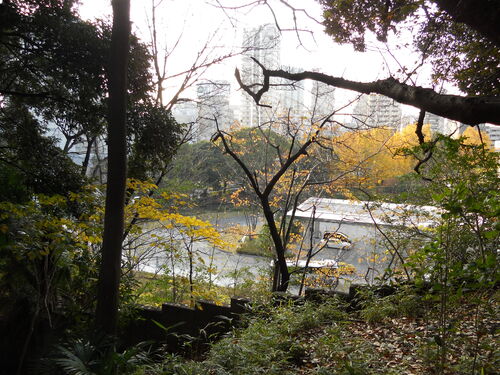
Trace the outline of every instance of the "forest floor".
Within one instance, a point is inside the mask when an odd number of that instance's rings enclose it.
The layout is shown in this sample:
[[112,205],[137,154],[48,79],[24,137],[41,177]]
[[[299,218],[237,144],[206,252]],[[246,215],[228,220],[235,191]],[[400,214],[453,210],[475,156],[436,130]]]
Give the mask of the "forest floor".
[[267,306],[253,313],[245,327],[238,329],[213,345],[202,361],[175,360],[175,366],[166,365],[162,371],[151,373],[174,374],[305,374],[309,375],[422,374],[497,374],[500,367],[499,334],[500,293],[496,291],[458,297],[454,300],[404,293],[382,298],[370,298],[361,303],[358,310],[346,312],[346,306],[337,300],[330,300],[317,304],[307,302],[302,306],[285,305],[278,307]]
[[439,373],[441,367],[443,373],[456,374],[492,374],[500,368],[500,356],[498,342],[499,315],[490,309],[478,310],[476,306],[466,304],[449,312],[445,321],[440,320],[439,312],[434,311],[426,316],[417,318],[404,316],[394,317],[377,317],[375,321],[353,320],[344,323],[328,324],[310,330],[301,335],[299,340],[306,349],[301,363],[296,372],[300,374],[310,374],[317,373],[317,368],[331,369],[333,373],[338,373],[339,367],[344,367],[348,373],[405,374],[426,374]]

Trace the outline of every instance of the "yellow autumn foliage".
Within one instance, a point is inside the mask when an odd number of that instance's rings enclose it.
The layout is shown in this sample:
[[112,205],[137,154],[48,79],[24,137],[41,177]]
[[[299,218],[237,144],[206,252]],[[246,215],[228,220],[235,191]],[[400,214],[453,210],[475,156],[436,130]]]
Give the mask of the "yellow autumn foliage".
[[[401,152],[403,148],[410,148],[418,145],[418,139],[415,133],[416,124],[406,126],[401,132],[396,132],[392,129],[383,127],[344,133],[333,140],[336,152],[339,159],[334,165],[335,169],[346,172],[353,171],[343,180],[351,186],[355,185],[369,188],[381,184],[384,180],[410,173],[415,163],[414,158]],[[423,132],[428,141],[430,138],[430,125],[424,125]]]
[[467,129],[463,132],[462,136],[466,138],[464,141],[464,144],[475,145],[479,145],[483,144],[488,146],[486,147],[492,150],[494,149],[490,146],[492,145],[491,140],[486,132],[482,131],[480,135],[479,132],[477,128],[473,127],[467,127]]
[[131,220],[136,214],[139,219],[151,221],[166,229],[175,229],[195,241],[208,241],[211,245],[223,248],[229,245],[222,240],[220,235],[214,227],[208,222],[199,219],[193,216],[188,216],[178,213],[178,209],[186,204],[185,200],[186,196],[181,194],[166,192],[161,192],[160,197],[169,202],[167,206],[161,204],[161,202],[151,193],[159,188],[154,184],[137,180],[129,180],[127,186],[139,193],[148,194],[134,198],[126,208],[126,219]]

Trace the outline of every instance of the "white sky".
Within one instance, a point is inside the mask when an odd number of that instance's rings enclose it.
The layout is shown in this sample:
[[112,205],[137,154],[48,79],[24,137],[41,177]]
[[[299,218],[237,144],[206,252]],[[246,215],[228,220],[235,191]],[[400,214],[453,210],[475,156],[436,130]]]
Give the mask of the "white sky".
[[[180,43],[168,62],[168,74],[175,74],[189,67],[197,53],[211,35],[216,35],[212,43],[216,53],[241,45],[241,32],[243,28],[274,22],[271,11],[263,5],[223,10],[215,5],[220,4],[229,7],[236,7],[254,1],[248,0],[163,0],[158,9],[158,37],[170,49],[182,33]],[[351,46],[336,45],[322,30],[322,26],[305,17],[302,13],[298,13],[298,27],[313,32],[300,32],[300,42],[296,33],[291,31],[283,31],[281,64],[297,67],[307,70],[316,68],[325,73],[359,81],[368,81],[385,78],[391,73],[396,73],[398,63],[391,57],[378,51],[359,53],[354,51]],[[147,20],[150,16],[151,0],[131,0],[131,17],[135,33],[144,41],[150,40]],[[111,1],[95,0],[83,0],[79,10],[81,16],[86,19],[101,18],[111,18]],[[237,57],[210,69],[204,78],[227,80],[236,85],[233,77],[235,68],[241,60]],[[271,3],[281,29],[293,29],[292,12],[277,1]],[[304,8],[311,15],[320,21],[321,11],[319,4],[313,0],[290,0],[289,4],[295,4],[297,8]],[[410,51],[398,48],[398,43],[391,43],[391,50],[400,63],[411,66],[417,58]],[[167,92],[174,90],[178,82],[173,79],[167,86]],[[337,94],[340,103],[353,95],[346,94],[342,95],[338,89]],[[425,86],[428,80],[421,80],[417,84]],[[403,112],[414,112],[407,108]]]

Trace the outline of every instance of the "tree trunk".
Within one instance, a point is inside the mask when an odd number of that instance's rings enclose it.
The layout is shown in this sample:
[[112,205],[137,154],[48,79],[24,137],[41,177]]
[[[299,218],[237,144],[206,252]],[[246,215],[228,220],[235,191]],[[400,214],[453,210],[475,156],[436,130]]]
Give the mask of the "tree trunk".
[[[271,237],[273,241],[275,247],[275,251],[277,258],[277,267],[279,271],[280,277],[280,282],[276,286],[276,291],[286,292],[288,285],[290,277],[286,263],[285,253],[285,249],[281,238],[277,229],[276,224],[272,210],[266,197],[261,197],[261,204],[266,221],[268,225]],[[273,290],[275,287],[273,283]]]
[[82,176],[86,176],[87,174],[88,167],[92,150],[92,148],[97,137],[93,136],[92,138],[87,137],[87,145],[86,152],[84,160],[82,164],[82,168],[81,172]]
[[122,239],[124,227],[124,205],[126,181],[126,110],[127,70],[129,47],[130,25],[129,17],[130,9],[130,0],[112,0],[113,12],[113,24],[109,64],[107,72],[109,81],[108,148],[108,173],[106,195],[102,257],[100,268],[96,313],[96,328],[110,335],[114,335],[116,331],[118,308],[118,297],[121,268]]

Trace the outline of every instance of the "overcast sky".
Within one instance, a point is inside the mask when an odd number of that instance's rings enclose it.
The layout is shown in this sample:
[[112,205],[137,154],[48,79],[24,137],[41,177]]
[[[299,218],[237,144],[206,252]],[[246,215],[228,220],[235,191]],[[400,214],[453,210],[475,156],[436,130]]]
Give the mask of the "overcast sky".
[[[212,45],[215,49],[215,53],[223,53],[232,47],[237,48],[242,42],[241,31],[246,27],[253,27],[267,23],[274,23],[273,12],[267,7],[262,5],[237,8],[254,1],[248,0],[163,0],[158,9],[158,35],[163,45],[170,49],[181,35],[180,43],[168,62],[168,69],[171,74],[181,72],[192,63],[197,53],[210,37],[213,36]],[[324,33],[321,25],[305,16],[302,12],[297,12],[298,28],[308,31],[299,32],[300,39],[294,31],[282,31],[282,47],[281,64],[306,69],[319,69],[321,72],[354,80],[367,81],[385,78],[391,73],[396,74],[397,62],[391,57],[376,50],[363,53],[355,52],[351,46],[338,46]],[[151,16],[151,0],[131,0],[131,17],[135,33],[145,41],[149,40],[148,21]],[[94,0],[82,0],[79,13],[84,19],[103,18],[111,18],[110,1]],[[233,72],[241,59],[235,58],[209,70],[204,78],[229,80],[234,84]],[[284,30],[294,28],[292,12],[278,1],[271,2],[278,24]],[[398,60],[404,64],[413,64],[416,58],[410,51],[397,48],[402,44],[400,39],[391,43],[391,49]],[[313,0],[292,1],[289,4],[296,4],[296,8],[304,8],[314,19],[321,20],[321,10],[317,2]],[[352,96],[337,92],[340,102]],[[166,90],[173,90],[178,82],[172,80]],[[419,85],[426,85],[427,80],[420,77]],[[222,9],[217,5],[223,5],[233,9]],[[379,48],[385,48],[379,44]]]

